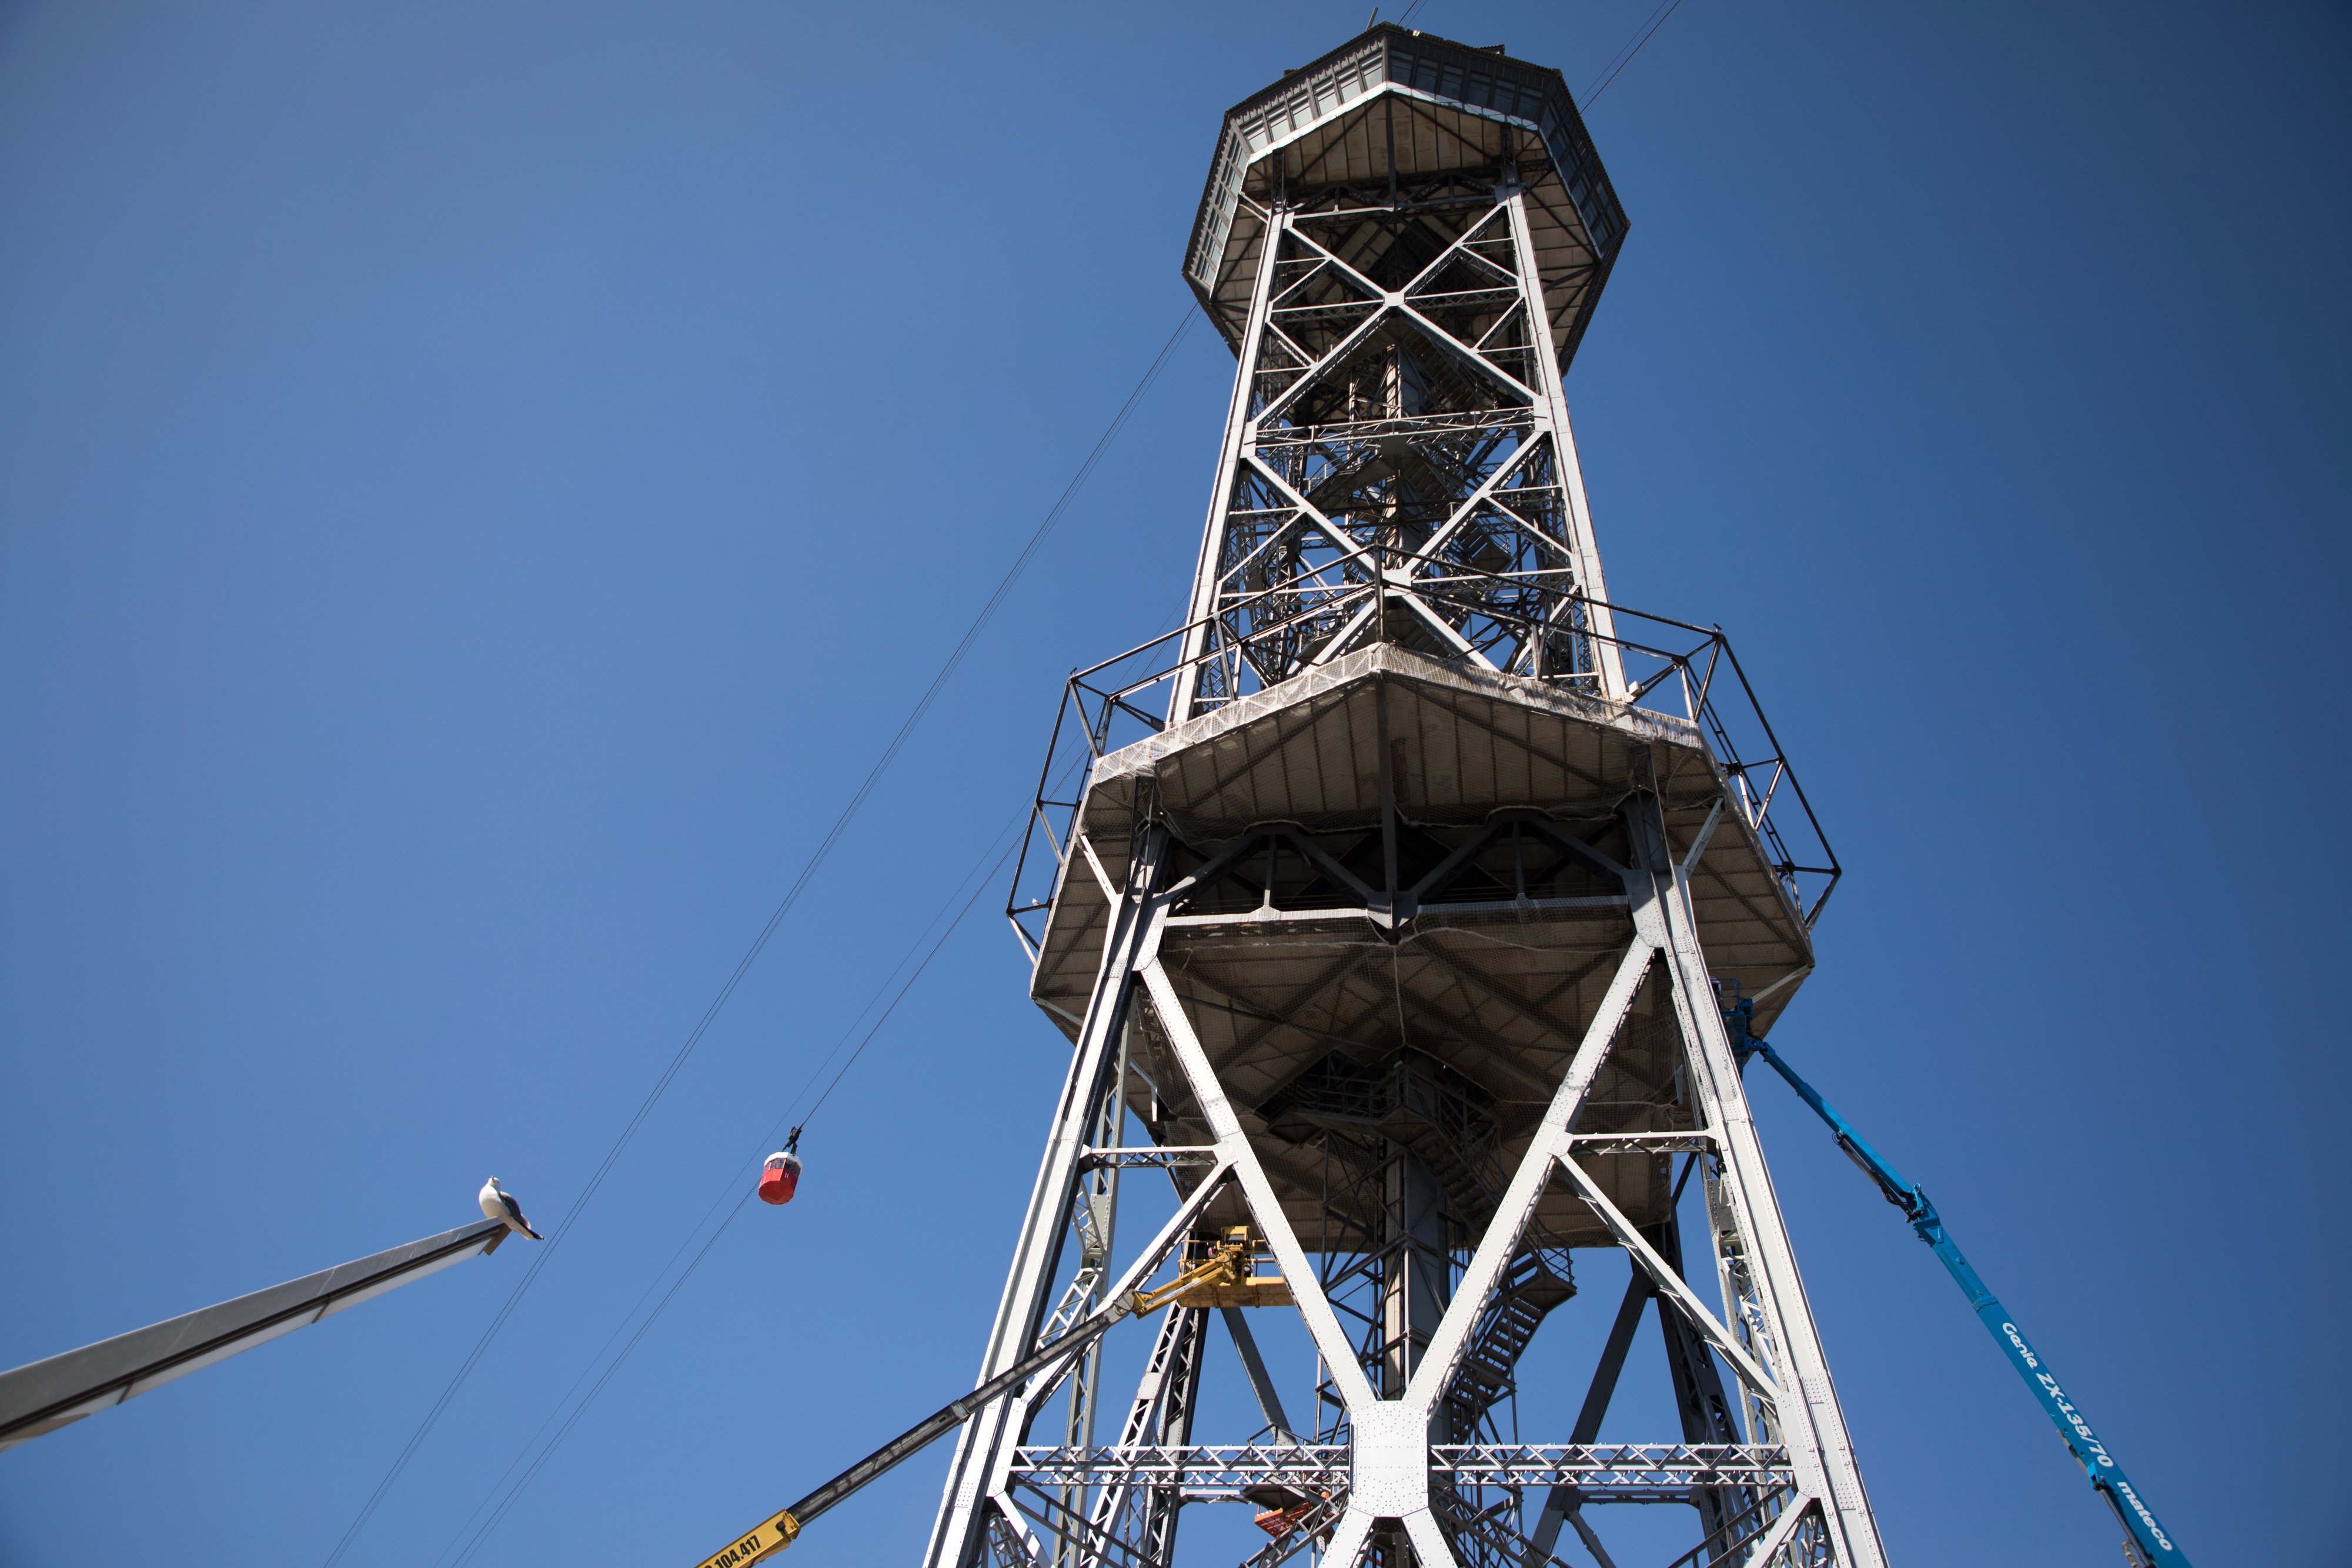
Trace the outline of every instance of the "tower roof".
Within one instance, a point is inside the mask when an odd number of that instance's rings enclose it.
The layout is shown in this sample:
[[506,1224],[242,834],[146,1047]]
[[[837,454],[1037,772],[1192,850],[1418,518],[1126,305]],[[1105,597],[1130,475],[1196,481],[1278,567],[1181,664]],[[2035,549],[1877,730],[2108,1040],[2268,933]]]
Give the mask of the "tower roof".
[[1456,183],[1491,177],[1514,160],[1529,194],[1529,216],[1555,351],[1565,370],[1624,237],[1628,224],[1559,71],[1392,25],[1381,24],[1227,110],[1186,256],[1184,274],[1229,344],[1239,347],[1269,204],[1396,203],[1404,208]]

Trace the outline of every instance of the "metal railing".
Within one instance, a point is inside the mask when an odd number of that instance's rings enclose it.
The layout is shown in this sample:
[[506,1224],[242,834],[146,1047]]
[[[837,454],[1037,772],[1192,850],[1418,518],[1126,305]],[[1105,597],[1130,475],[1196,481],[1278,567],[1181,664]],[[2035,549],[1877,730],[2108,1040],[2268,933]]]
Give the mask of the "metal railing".
[[[1676,717],[1691,724],[1729,783],[1734,802],[1755,831],[1790,910],[1809,928],[1816,924],[1843,872],[1816,815],[1724,631],[1562,592],[1580,615],[1576,638],[1613,648],[1625,672],[1628,708]],[[1008,897],[1006,915],[1034,959],[1041,950],[1043,922],[1075,842],[1076,817],[1101,758],[1171,727],[1166,710],[1179,674],[1219,659],[1234,665],[1236,647],[1215,635],[1230,630],[1239,600],[1211,617],[1192,622],[1071,674],[1066,683]],[[1251,627],[1248,640],[1276,639],[1310,622],[1327,625],[1356,599],[1377,601],[1384,585],[1376,580],[1316,601],[1293,617]],[[1598,673],[1587,668],[1517,676],[1602,700]],[[1423,602],[1444,603],[1445,580],[1420,579],[1412,587]],[[1297,591],[1286,584],[1249,597],[1261,602]],[[1594,628],[1594,609],[1606,611],[1610,632]],[[1320,658],[1303,664],[1297,675],[1321,666]],[[1202,632],[1199,653],[1182,652]],[[1228,695],[1220,703],[1240,700],[1255,691]],[[1484,603],[1475,613],[1502,620]],[[1685,647],[1676,632],[1698,639]],[[1286,683],[1262,681],[1256,691]],[[1628,634],[1629,621],[1643,634]]]

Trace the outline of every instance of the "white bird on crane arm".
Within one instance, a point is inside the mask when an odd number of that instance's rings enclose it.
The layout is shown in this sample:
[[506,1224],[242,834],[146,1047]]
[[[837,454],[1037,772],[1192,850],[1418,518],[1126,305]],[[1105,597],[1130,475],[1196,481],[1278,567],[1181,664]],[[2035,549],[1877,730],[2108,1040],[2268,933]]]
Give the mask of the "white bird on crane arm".
[[478,1192],[480,1208],[488,1218],[503,1220],[510,1229],[537,1240],[544,1239],[529,1225],[516,1199],[500,1186],[498,1179],[494,1175]]

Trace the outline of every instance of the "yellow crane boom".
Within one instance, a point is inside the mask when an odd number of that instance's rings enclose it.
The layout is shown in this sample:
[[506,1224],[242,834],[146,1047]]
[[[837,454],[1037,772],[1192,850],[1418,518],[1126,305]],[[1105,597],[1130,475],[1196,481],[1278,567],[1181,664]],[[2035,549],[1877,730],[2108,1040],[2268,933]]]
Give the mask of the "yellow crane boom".
[[1191,1293],[1251,1291],[1264,1298],[1282,1282],[1248,1275],[1254,1245],[1245,1227],[1210,1245],[1205,1256],[1181,1270],[1170,1283],[1150,1292],[1129,1291],[1111,1301],[1045,1346],[940,1409],[700,1562],[697,1568],[746,1568],[791,1545],[810,1521],[958,1427],[978,1410],[1081,1353],[1111,1327],[1131,1316],[1146,1315]]

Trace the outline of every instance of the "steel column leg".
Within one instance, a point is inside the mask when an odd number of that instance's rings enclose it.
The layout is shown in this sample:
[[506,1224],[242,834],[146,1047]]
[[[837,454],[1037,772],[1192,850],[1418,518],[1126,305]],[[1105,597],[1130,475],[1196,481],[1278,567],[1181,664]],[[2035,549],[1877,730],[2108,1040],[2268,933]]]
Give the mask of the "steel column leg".
[[1626,819],[1635,844],[1634,915],[1636,928],[1659,945],[1668,967],[1691,1092],[1703,1124],[1717,1141],[1707,1204],[1715,1257],[1728,1277],[1744,1280],[1737,1317],[1726,1325],[1750,1339],[1751,1354],[1771,1372],[1781,1393],[1770,1415],[1776,1438],[1788,1448],[1802,1492],[1820,1500],[1833,1549],[1844,1568],[1883,1568],[1885,1560],[1741,1083],[1715,999],[1684,872],[1671,855],[1656,795],[1641,789],[1627,803]]
[[[1165,831],[1149,829],[1130,868],[1129,886],[1115,914],[1094,988],[1048,1139],[977,1385],[1013,1365],[1034,1347],[1048,1303],[1078,1182],[1078,1160],[1101,1117],[1117,1042],[1121,1037],[1138,956],[1150,925],[1146,916],[1166,841]],[[1008,1397],[991,1406],[965,1426],[950,1469],[940,1514],[925,1557],[926,1568],[965,1568],[980,1548],[984,1493],[1004,1449],[1024,1435],[1010,1429],[1018,1401]]]

